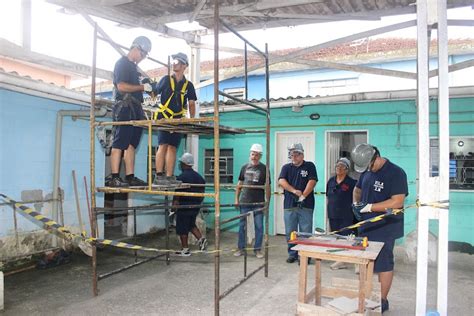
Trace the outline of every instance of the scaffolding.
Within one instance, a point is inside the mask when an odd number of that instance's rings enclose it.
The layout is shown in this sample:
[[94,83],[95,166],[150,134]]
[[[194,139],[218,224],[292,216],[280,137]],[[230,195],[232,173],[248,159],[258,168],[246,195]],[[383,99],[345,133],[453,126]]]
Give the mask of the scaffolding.
[[[205,206],[215,209],[214,229],[215,233],[214,266],[214,297],[215,315],[219,314],[220,301],[263,268],[265,277],[268,277],[269,268],[268,263],[269,240],[268,236],[269,226],[269,209],[271,193],[270,188],[270,174],[269,170],[270,160],[270,108],[269,85],[269,63],[268,44],[265,45],[265,52],[259,49],[219,18],[219,1],[215,0],[214,7],[214,112],[212,117],[130,121],[122,122],[103,122],[95,120],[96,98],[95,100],[97,44],[98,39],[108,42],[121,54],[123,46],[118,45],[86,15],[82,14],[94,27],[91,100],[90,123],[90,169],[92,222],[91,233],[93,238],[98,238],[97,216],[101,214],[133,211],[134,219],[138,211],[162,209],[165,217],[166,241],[166,252],[138,261],[135,250],[135,262],[126,266],[99,275],[97,269],[97,245],[93,245],[92,256],[92,274],[93,294],[98,296],[98,281],[102,279],[159,257],[166,256],[166,264],[170,263],[169,248],[169,216],[170,210],[177,207],[171,205],[169,198],[175,196],[209,197],[213,199],[214,203]],[[247,254],[244,250],[244,266],[243,277],[234,285],[222,292],[220,286],[220,263],[221,250],[220,245],[221,225],[236,221],[245,220],[251,213],[241,214],[221,221],[221,208],[236,205],[232,204],[222,204],[220,200],[221,188],[236,187],[220,184],[219,168],[220,154],[220,134],[244,134],[246,130],[220,126],[219,96],[227,97],[250,106],[258,113],[265,116],[266,128],[252,133],[266,133],[266,174],[265,185],[241,185],[239,187],[265,190],[265,202],[258,203],[259,207],[253,212],[263,212],[265,229],[264,240],[265,253],[264,258],[264,263],[251,272],[247,271]],[[152,136],[154,130],[161,130],[198,135],[212,135],[214,139],[214,174],[213,193],[179,192],[175,189],[186,188],[194,185],[184,183],[177,187],[156,186],[152,184]],[[119,125],[130,125],[142,127],[148,132],[148,169],[147,186],[122,188],[98,187],[95,182],[95,129],[100,126],[117,126]],[[220,25],[237,36],[244,44],[244,66],[245,94],[244,99],[237,98],[219,90],[219,35]],[[260,107],[248,101],[248,77],[247,56],[248,46],[256,51],[265,62],[265,81],[266,107]],[[116,208],[103,208],[97,207],[96,192],[111,193],[132,193],[164,196],[164,203],[141,206]],[[134,221],[134,237],[136,234],[136,221]]]

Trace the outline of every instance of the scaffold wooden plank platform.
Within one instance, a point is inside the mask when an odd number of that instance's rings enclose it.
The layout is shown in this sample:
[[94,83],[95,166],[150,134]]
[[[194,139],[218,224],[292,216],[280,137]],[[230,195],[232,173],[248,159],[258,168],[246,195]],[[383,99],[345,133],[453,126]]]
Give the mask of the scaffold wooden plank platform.
[[96,187],[97,192],[112,193],[131,193],[152,194],[156,195],[179,196],[183,196],[206,197],[211,197],[214,195],[211,193],[181,192],[175,190],[185,189],[190,188],[190,185],[186,183],[181,183],[183,184],[173,186],[167,185],[136,186],[128,187]]
[[[111,125],[115,126],[126,125],[131,125],[147,128],[151,125],[152,130],[157,130],[170,131],[178,133],[202,135],[213,135],[214,131],[214,121],[213,117],[204,117],[202,118],[186,118],[172,119],[150,120],[140,120],[117,122],[95,122],[96,126],[104,126]],[[226,126],[220,125],[219,130],[221,134],[243,134],[247,132],[244,129],[234,128]]]

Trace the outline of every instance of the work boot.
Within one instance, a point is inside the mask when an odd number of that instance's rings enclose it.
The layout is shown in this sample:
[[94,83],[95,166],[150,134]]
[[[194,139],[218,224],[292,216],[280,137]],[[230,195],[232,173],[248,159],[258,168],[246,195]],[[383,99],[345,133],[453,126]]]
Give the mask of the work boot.
[[287,258],[286,262],[291,264],[292,263],[296,262],[298,259],[299,258],[291,256]]
[[154,185],[168,185],[168,183],[164,174],[157,174],[153,182]]
[[111,180],[106,183],[106,186],[111,187],[117,187],[115,188],[122,187],[128,187],[129,185],[128,183],[124,181],[119,177],[112,177]]
[[383,313],[388,310],[389,310],[389,301],[386,299],[381,299],[381,309],[382,313]]
[[182,181],[178,180],[177,180],[175,176],[168,176],[167,175],[166,180],[168,183],[168,184],[173,186],[177,186],[181,185]]
[[134,177],[130,179],[127,179],[129,186],[146,186],[148,185],[147,182],[146,182],[142,180],[137,177]]
[[189,248],[182,248],[182,250],[181,251],[177,251],[176,254],[178,254],[180,256],[186,257],[191,256],[191,254],[189,250]]
[[208,242],[206,238],[202,237],[198,240],[198,246],[201,251],[205,251],[207,248]]

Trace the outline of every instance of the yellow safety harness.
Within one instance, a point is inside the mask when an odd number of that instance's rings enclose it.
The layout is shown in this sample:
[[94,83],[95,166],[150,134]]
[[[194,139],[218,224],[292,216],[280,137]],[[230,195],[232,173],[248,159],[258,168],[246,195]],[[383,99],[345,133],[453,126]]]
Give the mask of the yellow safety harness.
[[170,77],[170,84],[172,92],[170,96],[165,103],[166,104],[159,104],[159,108],[154,114],[153,119],[157,121],[159,113],[161,113],[164,118],[168,119],[172,119],[176,116],[184,115],[186,114],[186,110],[184,107],[184,99],[186,92],[188,84],[188,80],[186,79],[180,91],[181,103],[181,107],[182,105],[181,111],[177,112],[175,112],[171,109],[169,107],[171,101],[175,94],[175,88],[176,84],[174,79],[172,76],[168,76]]

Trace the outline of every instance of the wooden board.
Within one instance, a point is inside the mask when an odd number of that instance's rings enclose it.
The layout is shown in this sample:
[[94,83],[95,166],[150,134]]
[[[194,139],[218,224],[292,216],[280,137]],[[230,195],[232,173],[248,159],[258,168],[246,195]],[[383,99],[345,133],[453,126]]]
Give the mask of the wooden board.
[[348,249],[344,251],[336,252],[327,252],[327,250],[335,248],[329,247],[310,245],[297,245],[292,248],[293,250],[305,252],[308,257],[315,258],[320,258],[324,260],[341,261],[351,263],[362,263],[361,259],[362,260],[375,260],[383,246],[384,243],[382,242],[369,241],[369,245],[364,251],[353,249]]
[[289,241],[290,244],[297,244],[317,246],[327,247],[334,248],[353,249],[360,250],[365,250],[366,247],[361,246],[363,245],[357,246],[353,245],[354,241],[352,241],[341,239],[326,239],[322,240],[317,238],[300,238],[302,239],[298,239]]

